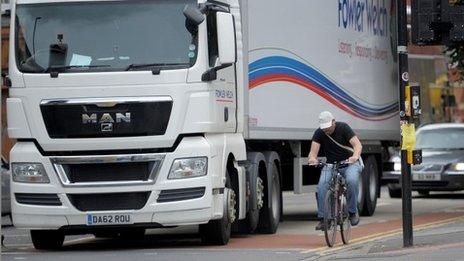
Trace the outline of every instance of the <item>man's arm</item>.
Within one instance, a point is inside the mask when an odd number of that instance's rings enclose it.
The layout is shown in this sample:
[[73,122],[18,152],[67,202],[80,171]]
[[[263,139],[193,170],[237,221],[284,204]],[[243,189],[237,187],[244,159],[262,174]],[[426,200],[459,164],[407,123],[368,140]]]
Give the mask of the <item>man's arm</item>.
[[360,141],[357,136],[353,136],[349,141],[353,148],[354,149],[354,153],[353,154],[348,160],[350,163],[354,163],[355,162],[360,158],[362,149],[362,145]]
[[310,152],[308,156],[308,161],[309,165],[315,165],[319,163],[318,159],[317,158],[318,153],[320,148],[320,144],[314,141],[312,141],[311,146]]

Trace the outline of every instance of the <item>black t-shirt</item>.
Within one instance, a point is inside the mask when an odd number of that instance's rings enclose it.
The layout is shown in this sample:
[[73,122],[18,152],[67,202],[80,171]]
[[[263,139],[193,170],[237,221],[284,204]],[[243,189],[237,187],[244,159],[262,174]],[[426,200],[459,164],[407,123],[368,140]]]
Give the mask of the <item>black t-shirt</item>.
[[[328,163],[340,162],[341,161],[346,160],[354,154],[346,149],[342,148],[335,143],[319,128],[315,132],[313,136],[312,140],[320,144],[322,149],[325,154]],[[355,136],[355,134],[349,125],[343,122],[336,122],[335,130],[330,136],[336,141],[340,144],[352,148],[352,146],[349,141],[349,140]]]

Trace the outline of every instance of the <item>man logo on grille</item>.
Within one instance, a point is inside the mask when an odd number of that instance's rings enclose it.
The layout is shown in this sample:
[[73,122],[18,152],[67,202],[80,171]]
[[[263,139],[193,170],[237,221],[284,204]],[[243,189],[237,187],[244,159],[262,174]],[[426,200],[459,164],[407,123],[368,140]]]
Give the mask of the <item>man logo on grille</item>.
[[101,132],[113,132],[113,123],[101,123]]
[[[117,113],[113,116],[109,113],[104,113],[100,116],[96,114],[98,113],[86,114],[87,113],[82,114],[82,124],[86,124],[84,125],[91,124],[100,124],[101,133],[102,132],[113,132],[114,128],[114,124],[125,123],[130,123],[131,121],[131,114],[132,113],[129,112],[125,113]],[[113,119],[115,118],[116,120]]]
[[112,123],[117,122],[115,123],[123,123],[121,122],[130,123],[131,121],[131,114],[132,113],[129,112],[125,113],[116,113],[115,115],[116,121],[114,120],[113,115],[112,117],[110,113],[105,113],[100,116],[102,117],[98,117],[96,113],[90,114],[91,115],[85,114],[87,113],[82,114],[82,123],[85,124],[107,123]]

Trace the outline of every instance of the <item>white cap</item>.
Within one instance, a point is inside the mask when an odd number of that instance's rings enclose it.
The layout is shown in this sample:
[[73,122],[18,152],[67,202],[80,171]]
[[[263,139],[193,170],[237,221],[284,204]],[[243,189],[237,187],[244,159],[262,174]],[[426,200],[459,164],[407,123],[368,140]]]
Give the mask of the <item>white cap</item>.
[[328,111],[324,111],[320,113],[319,117],[319,121],[320,127],[321,129],[325,129],[330,127],[332,126],[332,122],[334,119],[333,115]]

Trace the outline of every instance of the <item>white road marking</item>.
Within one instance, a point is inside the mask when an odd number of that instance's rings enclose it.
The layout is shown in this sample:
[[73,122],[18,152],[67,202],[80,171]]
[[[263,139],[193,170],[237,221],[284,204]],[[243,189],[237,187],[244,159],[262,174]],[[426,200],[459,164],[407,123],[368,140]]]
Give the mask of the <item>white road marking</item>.
[[6,252],[2,251],[2,255],[29,255],[34,253],[24,252]]

